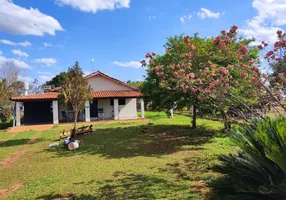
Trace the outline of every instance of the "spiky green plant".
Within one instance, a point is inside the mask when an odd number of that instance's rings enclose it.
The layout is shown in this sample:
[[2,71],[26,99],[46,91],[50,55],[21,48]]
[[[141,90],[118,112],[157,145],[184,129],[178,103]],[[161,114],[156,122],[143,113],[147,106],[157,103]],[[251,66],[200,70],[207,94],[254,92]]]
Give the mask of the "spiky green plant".
[[240,126],[231,133],[232,137],[239,147],[239,149],[236,154],[223,155],[219,157],[220,164],[213,166],[212,169],[216,172],[223,174],[223,176],[212,181],[209,184],[216,196],[220,199],[253,199],[278,200],[282,200],[286,199],[286,118],[284,117],[279,118],[262,120],[255,119],[249,124],[244,124]]

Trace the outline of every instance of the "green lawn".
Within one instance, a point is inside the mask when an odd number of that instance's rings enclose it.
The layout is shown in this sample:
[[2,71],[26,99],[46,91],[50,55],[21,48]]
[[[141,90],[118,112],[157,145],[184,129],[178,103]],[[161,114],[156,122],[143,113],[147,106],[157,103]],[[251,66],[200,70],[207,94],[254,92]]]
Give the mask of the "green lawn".
[[[59,147],[49,149],[48,144],[58,141],[60,131],[64,127],[56,127],[48,131],[34,131],[19,133],[0,133],[0,198],[17,199],[140,199],[206,199],[209,191],[205,184],[209,179],[218,176],[207,168],[216,161],[216,156],[223,153],[227,153],[233,149],[233,143],[219,131],[222,127],[221,123],[205,120],[198,120],[199,128],[195,130],[190,129],[190,118],[183,116],[177,116],[173,119],[168,119],[164,113],[147,112],[146,117],[150,118],[154,124],[150,126],[145,122],[120,122],[109,124],[94,125],[95,130],[92,135],[82,137],[84,144],[78,149],[72,152]],[[148,127],[150,131],[149,133],[142,133],[142,127]],[[33,137],[33,142],[27,142]]]

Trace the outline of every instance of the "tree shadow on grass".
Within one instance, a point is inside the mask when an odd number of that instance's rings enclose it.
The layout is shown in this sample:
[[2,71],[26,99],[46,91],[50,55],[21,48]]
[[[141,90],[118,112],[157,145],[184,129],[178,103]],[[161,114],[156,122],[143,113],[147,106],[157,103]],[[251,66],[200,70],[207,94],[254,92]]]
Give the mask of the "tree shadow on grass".
[[136,174],[130,173],[120,172],[116,172],[113,174],[114,178],[102,181],[93,181],[74,183],[75,185],[79,184],[90,185],[94,183],[94,182],[101,186],[96,192],[97,194],[96,199],[114,199],[118,200],[133,199],[176,199],[177,195],[184,193],[185,198],[181,199],[190,199],[191,194],[189,193],[187,185],[181,182],[180,183],[153,176],[149,175]]
[[52,193],[53,194],[44,195],[36,198],[36,199],[47,200],[65,200],[69,199],[76,200],[92,200],[96,199],[96,197],[92,195],[88,195],[80,194],[82,195],[77,195],[73,193],[62,194],[58,194]]
[[[93,155],[96,154],[108,158],[125,158],[139,156],[155,156],[159,157],[163,155],[167,155],[183,150],[187,150],[192,151],[202,149],[201,145],[210,142],[215,132],[202,127],[194,130],[188,126],[180,125],[153,125],[151,126],[135,126],[114,128],[96,129],[91,135],[83,136],[79,138],[84,140],[84,144],[74,151],[69,151],[63,148],[45,149],[44,152],[49,152],[53,153],[57,156],[62,156],[64,157],[82,154],[89,154]],[[143,128],[149,128],[147,133],[142,132]]]
[[31,138],[24,138],[22,139],[12,139],[5,141],[0,141],[0,148],[3,147],[18,146],[20,145],[31,144],[37,143],[43,141],[43,139],[39,139],[31,140]]

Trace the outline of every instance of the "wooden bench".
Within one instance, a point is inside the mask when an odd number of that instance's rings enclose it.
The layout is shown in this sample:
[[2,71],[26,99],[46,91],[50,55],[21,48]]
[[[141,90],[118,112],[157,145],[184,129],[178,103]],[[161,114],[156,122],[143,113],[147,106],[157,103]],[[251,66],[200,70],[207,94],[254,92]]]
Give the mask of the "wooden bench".
[[[75,136],[78,135],[82,135],[91,134],[93,130],[93,125],[89,125],[91,126],[84,126],[77,128],[76,133],[75,131]],[[71,136],[72,131],[74,130],[72,129],[68,131],[62,130],[64,131],[60,132],[60,139],[63,139],[68,137]]]

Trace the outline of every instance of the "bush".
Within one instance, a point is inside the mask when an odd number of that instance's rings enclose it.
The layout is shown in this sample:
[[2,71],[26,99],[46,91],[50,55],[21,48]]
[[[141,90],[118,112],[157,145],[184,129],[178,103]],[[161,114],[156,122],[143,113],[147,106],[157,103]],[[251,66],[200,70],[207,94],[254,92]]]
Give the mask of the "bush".
[[221,163],[212,167],[214,171],[224,175],[210,182],[209,185],[212,189],[213,193],[220,199],[252,199],[279,200],[286,199],[286,118],[275,118],[277,119],[253,120],[251,124],[244,124],[232,132],[232,137],[241,149],[237,151],[237,154],[232,154],[220,156],[219,159]]
[[11,119],[12,115],[12,112],[10,108],[8,107],[2,107],[0,110],[0,119],[2,122],[6,122]]

